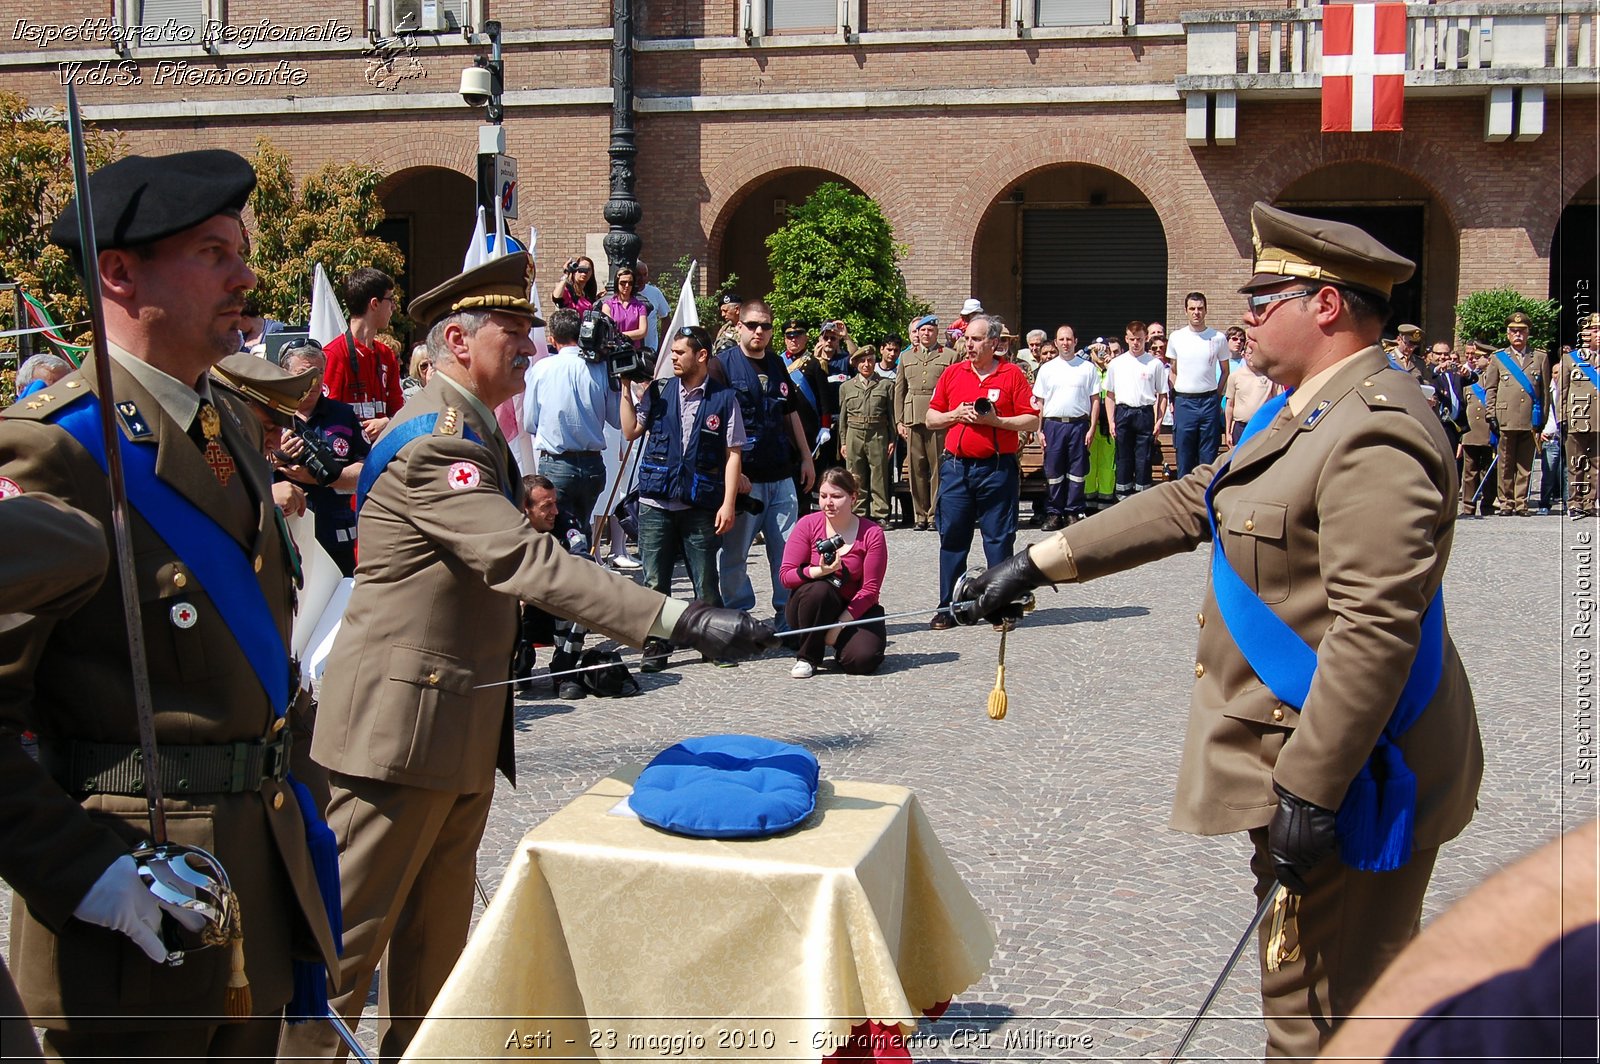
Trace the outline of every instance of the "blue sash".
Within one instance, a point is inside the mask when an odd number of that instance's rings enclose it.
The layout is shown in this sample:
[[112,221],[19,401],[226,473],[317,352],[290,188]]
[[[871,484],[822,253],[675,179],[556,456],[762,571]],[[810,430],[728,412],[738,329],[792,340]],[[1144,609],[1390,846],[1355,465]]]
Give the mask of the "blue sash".
[[[1444,611],[1441,593],[1437,592],[1423,614],[1419,648],[1395,708],[1378,739],[1374,751],[1353,780],[1337,812],[1337,830],[1341,844],[1341,859],[1349,866],[1368,871],[1388,871],[1404,865],[1410,858],[1415,815],[1416,781],[1395,741],[1411,727],[1431,700],[1442,676],[1444,641]],[[1317,665],[1317,652],[1268,607],[1227,562],[1216,520],[1215,491],[1228,464],[1225,460],[1205,492],[1213,540],[1211,573],[1214,593],[1223,623],[1253,671],[1281,702],[1303,710]],[[1272,423],[1288,402],[1287,392],[1263,406],[1246,426],[1228,461],[1251,436]]]
[[821,414],[822,408],[818,401],[814,391],[807,380],[803,372],[791,370],[789,376],[791,380],[806,398],[814,410]]
[[[358,513],[363,506],[372,487],[405,445],[415,439],[433,433],[439,413],[428,413],[399,424],[383,435],[373,445],[364,463],[356,494],[356,508]],[[471,428],[463,426],[463,435],[466,439],[481,446],[487,446]],[[510,483],[502,485],[502,494],[515,505],[517,501]]]
[[[1480,383],[1473,383],[1470,388],[1488,417],[1492,417],[1492,411],[1488,411],[1486,391]],[[1498,446],[1498,433],[1491,430],[1490,446],[1494,448]]]
[[1519,365],[1510,358],[1505,350],[1495,352],[1496,358],[1509,375],[1513,377],[1528,395],[1532,402],[1532,423],[1533,431],[1537,432],[1541,429],[1543,421],[1541,402],[1532,382]]
[[1586,360],[1578,350],[1574,349],[1568,353],[1574,363],[1596,389],[1600,389],[1600,374],[1593,365]]
[[[209,516],[155,474],[157,447],[152,443],[129,446],[124,440],[121,449],[129,503],[195,576],[248,661],[278,719],[287,713],[290,695],[290,657],[246,551]],[[290,776],[287,780],[301,810],[308,847],[334,941],[342,952],[342,913],[336,837],[322,818],[307,788]],[[108,469],[96,395],[86,394],[50,419],[80,443],[104,472]],[[325,964],[294,961],[294,995],[288,1009],[292,1021],[323,1017],[327,1006],[327,974]]]

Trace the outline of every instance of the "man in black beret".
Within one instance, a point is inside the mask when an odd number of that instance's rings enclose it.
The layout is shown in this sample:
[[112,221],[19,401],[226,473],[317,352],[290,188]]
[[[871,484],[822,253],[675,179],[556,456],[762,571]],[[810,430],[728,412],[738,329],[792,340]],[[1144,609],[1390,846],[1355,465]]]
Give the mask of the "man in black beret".
[[727,292],[719,298],[719,312],[722,324],[713,342],[713,351],[718,351],[726,347],[734,346],[739,343],[739,313],[743,300],[737,293]]
[[[256,181],[249,163],[229,151],[199,151],[161,157],[127,157],[89,177],[97,254],[84,254],[73,203],[52,227],[52,239],[99,276],[130,510],[130,523],[169,837],[213,852],[227,870],[241,905],[243,973],[252,1001],[242,1017],[226,1017],[233,948],[192,949],[181,967],[167,967],[161,934],[164,906],[142,883],[130,851],[150,837],[140,764],[121,582],[112,576],[87,601],[57,618],[31,618],[0,633],[0,869],[26,905],[15,910],[10,936],[20,990],[51,1055],[69,1059],[273,1058],[297,960],[337,963],[337,952],[306,837],[311,799],[285,774],[293,556],[280,531],[258,420],[208,378],[212,365],[238,351],[243,300],[257,280],[245,262],[240,212]],[[99,396],[91,356],[81,370],[16,404],[0,420],[0,495],[47,492],[113,529],[99,425]],[[326,991],[320,964],[301,977],[304,988]],[[39,735],[38,760],[25,753],[19,736],[28,729]]]

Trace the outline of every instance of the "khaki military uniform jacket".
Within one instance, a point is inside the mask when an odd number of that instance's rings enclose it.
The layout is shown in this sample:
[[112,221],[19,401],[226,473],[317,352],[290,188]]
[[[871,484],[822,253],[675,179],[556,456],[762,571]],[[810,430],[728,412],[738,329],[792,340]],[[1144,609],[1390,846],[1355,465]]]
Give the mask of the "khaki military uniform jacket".
[[839,429],[841,438],[847,441],[854,437],[888,439],[894,430],[893,401],[894,382],[874,376],[864,382],[859,373],[841,384],[839,394]]
[[[1588,377],[1569,353],[1561,357],[1558,377],[1560,394],[1558,420],[1564,423],[1568,432],[1587,433],[1600,429],[1600,395]],[[1586,350],[1581,353],[1592,369],[1600,371],[1600,354]]]
[[[15,973],[29,1011],[47,1026],[73,1029],[81,1016],[102,1015],[130,1027],[162,1026],[147,1017],[221,1015],[231,951],[213,948],[191,953],[181,967],[155,966],[125,935],[74,920],[71,913],[110,863],[150,837],[144,797],[70,793],[20,747],[19,732],[32,728],[44,750],[61,750],[72,741],[138,744],[120,583],[112,577],[78,608],[58,617],[35,617],[0,633],[0,872],[25,904],[14,909],[10,940]],[[257,1012],[284,1005],[290,998],[292,957],[338,963],[306,845],[299,807],[286,783],[269,780],[241,793],[165,797],[171,841],[204,847],[221,859],[241,900],[247,973]],[[247,660],[194,574],[134,511],[131,530],[158,744],[246,744],[274,734],[275,713]],[[287,644],[292,610],[291,551],[282,538],[256,418],[217,394],[224,442],[238,467],[229,492],[221,488],[193,441],[126,369],[112,365],[118,406],[137,412],[121,419],[123,436],[156,448],[156,475],[218,522],[252,561],[262,593]],[[0,473],[27,493],[48,492],[101,522],[109,549],[112,525],[107,478],[89,454],[64,430],[43,420],[94,387],[93,359],[82,370],[10,408],[0,422]]]
[[1484,402],[1480,402],[1472,385],[1463,385],[1463,394],[1466,410],[1467,432],[1463,434],[1461,441],[1465,446],[1488,447],[1492,445],[1493,436],[1489,423],[1489,411]]
[[[1195,681],[1172,821],[1179,830],[1209,835],[1267,826],[1278,803],[1273,783],[1325,808],[1337,809],[1395,706],[1412,661],[1424,610],[1443,580],[1452,542],[1458,492],[1453,460],[1442,428],[1410,376],[1390,367],[1381,349],[1372,346],[1339,368],[1296,416],[1287,412],[1235,451],[1215,494],[1223,545],[1236,571],[1318,654],[1318,668],[1302,712],[1282,703],[1260,682],[1222,623],[1210,587],[1200,612]],[[1435,846],[1459,833],[1472,816],[1482,770],[1482,755],[1472,693],[1447,629],[1442,678],[1433,699],[1399,744],[1417,779],[1416,846]],[[1158,486],[1062,532],[1080,579],[1090,579],[1205,545],[1211,537],[1204,492],[1217,467],[1205,466],[1178,481]]]
[[[478,687],[508,681],[521,600],[635,646],[641,645],[664,604],[664,596],[567,554],[559,540],[533,529],[502,487],[514,483],[520,499],[520,474],[494,422],[476,411],[452,383],[438,374],[407,404],[387,431],[425,414],[439,414],[434,432],[406,444],[373,486],[358,520],[359,561],[355,586],[326,670],[312,751],[314,760],[335,772],[405,785],[468,794],[491,790],[496,766],[514,783],[510,686]],[[468,427],[485,444],[466,439]]]
[[940,376],[947,367],[960,359],[957,353],[948,347],[941,345],[931,350],[915,346],[901,356],[898,374],[894,383],[894,416],[897,423],[914,426],[923,425],[929,404]]
[[1498,420],[1502,431],[1539,432],[1543,430],[1543,420],[1551,412],[1550,389],[1552,374],[1551,359],[1544,350],[1527,349],[1520,357],[1509,347],[1502,352],[1520,365],[1533,387],[1541,408],[1541,424],[1533,425],[1533,401],[1521,384],[1500,365],[1500,353],[1491,356],[1481,380],[1486,392],[1486,404]]

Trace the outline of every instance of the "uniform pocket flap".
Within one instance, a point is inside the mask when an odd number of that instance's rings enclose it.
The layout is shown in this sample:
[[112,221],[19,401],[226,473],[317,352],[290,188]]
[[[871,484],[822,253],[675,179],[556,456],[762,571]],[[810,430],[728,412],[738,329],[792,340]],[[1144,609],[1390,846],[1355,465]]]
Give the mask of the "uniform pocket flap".
[[1281,503],[1242,501],[1231,506],[1227,518],[1226,530],[1231,533],[1265,539],[1281,539],[1285,536],[1286,514],[1286,505]]
[[472,690],[473,672],[457,658],[435,651],[404,645],[395,645],[391,651],[389,662],[389,679],[426,687],[433,687],[464,695]]
[[1264,683],[1253,688],[1247,689],[1229,701],[1223,715],[1232,719],[1287,729],[1296,728],[1301,713],[1291,705],[1280,701]]

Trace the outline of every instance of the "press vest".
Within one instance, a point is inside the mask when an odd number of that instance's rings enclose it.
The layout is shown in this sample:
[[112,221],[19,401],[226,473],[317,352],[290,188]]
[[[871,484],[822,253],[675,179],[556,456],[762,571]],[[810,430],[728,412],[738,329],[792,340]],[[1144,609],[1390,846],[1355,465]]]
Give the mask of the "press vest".
[[640,462],[637,485],[640,497],[683,502],[700,509],[715,511],[722,506],[725,491],[726,435],[736,400],[735,393],[707,380],[686,451],[681,426],[683,387],[654,383],[645,448]]
[[738,402],[748,442],[743,457],[743,473],[754,483],[787,480],[792,474],[792,445],[787,418],[790,378],[780,359],[768,351],[758,367],[740,348],[731,348],[718,353]]

